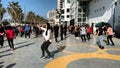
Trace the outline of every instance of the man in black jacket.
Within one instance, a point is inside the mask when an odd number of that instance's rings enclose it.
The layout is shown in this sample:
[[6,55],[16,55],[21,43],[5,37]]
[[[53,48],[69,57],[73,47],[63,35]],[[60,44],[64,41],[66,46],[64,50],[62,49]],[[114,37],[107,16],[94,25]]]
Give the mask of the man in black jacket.
[[57,23],[54,27],[54,32],[55,42],[58,42],[57,37],[58,39],[59,27]]

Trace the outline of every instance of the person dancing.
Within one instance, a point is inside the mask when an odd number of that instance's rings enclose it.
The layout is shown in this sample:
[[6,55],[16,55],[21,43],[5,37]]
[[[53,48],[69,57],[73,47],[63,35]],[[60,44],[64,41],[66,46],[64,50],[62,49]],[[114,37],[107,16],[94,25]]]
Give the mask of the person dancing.
[[[41,58],[51,59],[50,58],[52,57],[48,49],[49,45],[51,44],[50,40],[50,36],[51,32],[50,25],[49,23],[46,23],[45,28],[41,27],[39,28],[43,30],[44,30],[43,34],[42,34],[45,40],[42,44],[41,47],[42,54]],[[45,55],[45,50],[48,56],[46,58]]]

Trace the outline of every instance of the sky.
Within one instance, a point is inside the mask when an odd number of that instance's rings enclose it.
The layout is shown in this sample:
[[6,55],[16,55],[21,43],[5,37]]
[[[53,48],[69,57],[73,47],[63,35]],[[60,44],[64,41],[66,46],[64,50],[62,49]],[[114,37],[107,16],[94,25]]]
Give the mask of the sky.
[[[34,14],[37,14],[45,18],[47,18],[47,12],[50,10],[58,8],[57,7],[57,0],[2,0],[2,2],[0,3],[2,3],[4,8],[7,8],[9,4],[9,2],[15,1],[13,2],[19,2],[19,4],[22,8],[23,9],[25,14],[27,14],[27,12],[32,11],[36,13]],[[7,12],[4,17],[5,18],[9,18],[9,16]]]

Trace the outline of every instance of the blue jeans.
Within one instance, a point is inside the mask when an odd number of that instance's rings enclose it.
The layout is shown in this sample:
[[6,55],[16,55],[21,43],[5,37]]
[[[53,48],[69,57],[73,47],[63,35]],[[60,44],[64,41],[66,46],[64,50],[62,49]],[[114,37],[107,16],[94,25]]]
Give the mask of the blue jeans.
[[103,40],[103,36],[101,34],[99,37],[98,35],[98,39],[97,43],[100,48],[102,45]]

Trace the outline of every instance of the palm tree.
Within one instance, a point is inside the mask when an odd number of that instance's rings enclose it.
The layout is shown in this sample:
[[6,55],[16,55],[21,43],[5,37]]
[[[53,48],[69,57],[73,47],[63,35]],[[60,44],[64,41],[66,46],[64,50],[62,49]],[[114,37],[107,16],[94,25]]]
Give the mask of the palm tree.
[[6,9],[2,7],[2,3],[0,6],[0,20],[2,20],[4,15],[6,11]]
[[9,2],[9,7],[7,8],[8,10],[8,12],[11,16],[14,21],[15,22],[19,22],[19,23],[23,21],[24,17],[24,14],[21,12],[23,12],[21,6],[20,8],[19,2],[11,2],[10,4]]
[[29,12],[28,13],[26,18],[26,22],[33,23],[35,22],[35,13],[31,11]]
[[36,15],[35,18],[35,23],[39,23],[41,21],[41,17],[38,15]]
[[31,11],[29,12],[28,13],[26,18],[26,22],[33,23],[38,23],[43,24],[48,21],[39,15],[37,15],[33,12]]

